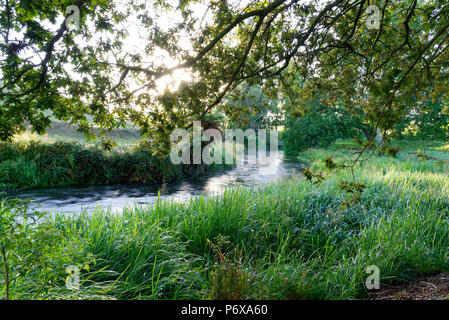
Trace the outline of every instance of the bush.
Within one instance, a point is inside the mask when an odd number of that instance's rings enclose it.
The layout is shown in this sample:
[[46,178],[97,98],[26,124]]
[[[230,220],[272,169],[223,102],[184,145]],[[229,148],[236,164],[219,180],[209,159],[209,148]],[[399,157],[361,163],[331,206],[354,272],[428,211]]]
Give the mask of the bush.
[[[56,229],[48,220],[44,219],[45,214],[37,212],[28,212],[28,203],[17,199],[0,199],[0,294],[7,300],[16,298],[25,299],[57,298],[62,295],[66,298],[72,295],[65,286],[66,272],[66,267],[82,265],[85,269],[89,269],[88,265],[94,263],[93,256],[84,250],[86,244],[84,240],[64,241],[68,235]],[[83,296],[87,291],[75,293],[76,297]]]
[[327,147],[339,138],[344,138],[355,134],[355,127],[360,127],[361,123],[355,118],[343,110],[335,110],[331,108],[320,105],[319,100],[312,100],[306,109],[308,109],[306,113],[298,117],[294,111],[286,114],[285,129],[281,138],[284,143],[285,151],[288,155],[296,155],[301,151],[311,147]]
[[185,176],[204,174],[220,169],[220,166],[191,165],[173,165],[169,158],[157,158],[149,151],[145,149],[115,149],[110,152],[105,151],[97,146],[83,146],[79,143],[69,142],[58,142],[51,144],[32,141],[26,143],[22,142],[16,143],[5,142],[0,144],[0,188],[7,189],[30,187],[40,187],[78,185],[153,184],[169,182]]
[[410,111],[408,114],[396,127],[397,134],[399,138],[414,139],[418,140],[429,139],[434,139],[438,140],[447,138],[449,126],[449,116],[443,112],[445,104],[443,101],[439,100],[433,101],[429,99],[422,104],[425,105],[416,110]]

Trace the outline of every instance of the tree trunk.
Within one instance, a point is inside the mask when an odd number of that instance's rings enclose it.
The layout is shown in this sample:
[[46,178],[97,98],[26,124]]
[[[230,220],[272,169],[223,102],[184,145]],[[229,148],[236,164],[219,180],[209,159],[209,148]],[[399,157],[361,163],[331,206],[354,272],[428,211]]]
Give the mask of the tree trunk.
[[384,152],[380,150],[383,146],[384,143],[382,134],[380,129],[378,127],[377,129],[376,142],[378,150],[378,155],[384,155]]

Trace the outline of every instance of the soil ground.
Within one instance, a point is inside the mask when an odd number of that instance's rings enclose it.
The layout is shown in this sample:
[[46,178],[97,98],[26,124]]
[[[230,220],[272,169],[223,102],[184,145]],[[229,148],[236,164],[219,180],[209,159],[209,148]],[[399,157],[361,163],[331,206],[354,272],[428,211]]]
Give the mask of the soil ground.
[[372,300],[449,300],[449,273],[439,273],[441,274],[423,277],[407,283],[398,283],[385,286],[385,285],[379,290],[374,290],[369,293],[369,299]]

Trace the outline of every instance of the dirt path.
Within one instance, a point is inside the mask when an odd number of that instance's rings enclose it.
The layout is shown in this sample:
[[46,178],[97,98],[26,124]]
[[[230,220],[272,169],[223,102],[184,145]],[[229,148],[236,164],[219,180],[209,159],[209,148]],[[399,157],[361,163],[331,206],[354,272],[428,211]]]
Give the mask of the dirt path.
[[449,273],[441,273],[436,275],[423,277],[405,284],[404,283],[398,284],[393,284],[388,286],[384,286],[379,290],[370,292],[368,298],[371,300],[449,300]]

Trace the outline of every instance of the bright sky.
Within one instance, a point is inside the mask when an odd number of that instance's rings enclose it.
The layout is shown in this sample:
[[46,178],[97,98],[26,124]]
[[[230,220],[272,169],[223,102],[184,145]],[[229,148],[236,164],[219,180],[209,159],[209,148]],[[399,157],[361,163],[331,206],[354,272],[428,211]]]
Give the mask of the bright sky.
[[[139,27],[140,23],[138,17],[130,15],[127,20],[119,26],[128,32],[128,37],[122,50],[119,55],[145,52],[145,45],[149,42],[144,33],[145,28]],[[155,24],[163,30],[167,30],[183,20],[180,10],[160,12],[155,12],[153,8],[153,1],[145,0],[141,0],[146,6],[146,10],[154,20]],[[175,90],[182,81],[188,81],[192,80],[193,76],[189,70],[180,69],[175,71],[170,75],[158,80],[156,91],[160,92],[166,89]],[[145,67],[152,63],[157,66],[164,65],[172,67],[184,61],[175,61],[167,52],[156,48],[154,54],[146,56],[143,60],[148,64],[142,65]],[[193,4],[190,8],[193,12],[194,16],[204,25],[211,23],[212,14],[207,9],[210,1],[204,0]],[[244,8],[252,0],[229,0],[230,4],[237,8]],[[193,35],[185,35],[185,37],[181,37],[178,42],[185,49],[189,50],[191,47],[189,40]],[[56,24],[45,23],[43,24],[55,33],[63,19],[62,15]],[[105,37],[106,33],[96,33],[89,42],[93,43],[101,37]],[[117,0],[119,9],[124,9],[128,3],[126,0]],[[31,61],[38,63],[43,57],[38,58],[31,50],[28,53],[35,56]],[[131,91],[142,86],[137,83],[129,83]],[[19,39],[23,38],[20,34],[11,32],[11,39],[15,38]],[[175,8],[178,4],[180,0],[169,0]],[[81,38],[75,40],[82,44],[85,40]],[[114,57],[109,57],[110,62],[115,62]],[[78,77],[74,72],[73,78]],[[94,29],[93,24],[89,23],[93,26],[89,28]],[[66,68],[70,71],[70,66]]]
[[[126,29],[129,33],[128,44],[125,49],[131,52],[141,53],[145,51],[144,45],[148,42],[142,32],[144,28],[139,28],[139,22],[136,17],[130,16],[126,25]],[[185,69],[178,69],[170,75],[158,80],[157,85],[157,91],[161,92],[167,88],[171,90],[176,90],[179,85],[182,81],[191,81],[193,77],[190,71]],[[175,25],[183,20],[180,10],[168,12],[151,12],[151,5],[146,1],[147,9],[150,13],[152,17],[156,15],[155,22],[162,30],[166,31]],[[199,1],[190,7],[193,12],[194,17],[198,19],[203,26],[212,22],[211,14],[208,8],[210,1],[209,0]],[[176,61],[166,52],[160,49],[156,49],[155,54],[146,58],[146,62],[154,62],[156,65],[163,64],[169,67],[176,66],[184,61]],[[191,50],[191,45],[188,39],[193,36],[185,34],[185,37],[181,37],[178,43],[184,49]],[[230,0],[229,2],[232,6],[243,7],[247,5],[251,0]],[[179,4],[179,0],[170,0],[169,3],[175,7]],[[118,0],[119,3],[126,4],[126,0]],[[200,29],[198,25],[198,30]]]

